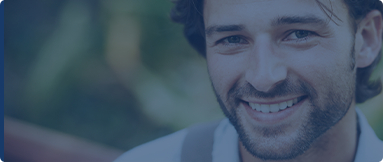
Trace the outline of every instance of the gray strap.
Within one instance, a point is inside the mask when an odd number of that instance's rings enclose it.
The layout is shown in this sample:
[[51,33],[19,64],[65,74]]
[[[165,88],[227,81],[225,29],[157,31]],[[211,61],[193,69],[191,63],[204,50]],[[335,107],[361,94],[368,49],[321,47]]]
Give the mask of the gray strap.
[[181,152],[181,162],[212,162],[212,154],[214,138],[214,132],[220,121],[216,121],[214,122],[210,122],[210,123],[194,125],[194,126],[188,128],[188,133],[185,138],[183,144]]

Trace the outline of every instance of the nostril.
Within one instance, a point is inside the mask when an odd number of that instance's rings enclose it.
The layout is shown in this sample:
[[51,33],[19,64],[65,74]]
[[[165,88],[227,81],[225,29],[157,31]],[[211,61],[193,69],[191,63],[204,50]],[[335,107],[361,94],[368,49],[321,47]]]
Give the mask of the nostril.
[[264,92],[268,92],[274,87],[284,81],[287,77],[287,72],[286,68],[283,68],[283,66],[279,66],[279,67],[271,69],[272,68],[267,68],[265,67],[257,69],[248,69],[245,74],[245,78],[247,82],[251,84],[253,87],[259,91]]

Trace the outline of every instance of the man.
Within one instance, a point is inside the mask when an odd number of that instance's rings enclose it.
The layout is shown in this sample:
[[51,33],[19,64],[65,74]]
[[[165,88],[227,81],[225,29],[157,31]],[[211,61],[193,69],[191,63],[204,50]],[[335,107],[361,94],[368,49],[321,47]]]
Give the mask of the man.
[[[369,78],[380,58],[383,23],[382,18],[383,5],[379,0],[203,0],[178,0],[171,16],[174,21],[185,25],[184,34],[193,47],[206,58],[211,81],[219,103],[228,120],[223,120],[209,132],[192,129],[186,129],[136,148],[124,154],[116,161],[209,161],[220,162],[224,161],[239,162],[283,161],[338,162],[377,162],[383,159],[383,143],[378,139],[361,112],[354,105],[380,94],[382,88],[380,80],[375,82],[369,82]],[[212,136],[212,145],[200,141],[208,141],[209,136]],[[197,140],[196,144],[188,144],[192,138]],[[198,147],[192,152],[186,152],[191,147]],[[199,155],[204,156],[199,160],[195,160]],[[188,137],[194,134],[201,137]]]

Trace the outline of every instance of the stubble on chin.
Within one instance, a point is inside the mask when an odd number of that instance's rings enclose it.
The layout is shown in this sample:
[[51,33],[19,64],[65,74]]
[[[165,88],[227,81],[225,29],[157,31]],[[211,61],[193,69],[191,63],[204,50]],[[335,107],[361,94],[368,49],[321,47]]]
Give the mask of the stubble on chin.
[[[268,93],[260,92],[256,90],[249,84],[241,85],[237,83],[231,88],[225,100],[222,100],[222,96],[216,93],[218,101],[224,113],[229,119],[236,129],[240,139],[247,151],[256,157],[265,160],[286,160],[293,159],[306,152],[314,141],[343,118],[351,104],[353,99],[348,96],[354,95],[353,91],[350,91],[351,94],[346,96],[337,96],[333,92],[329,92],[326,97],[322,99],[318,99],[318,95],[314,88],[302,81],[297,81],[295,86],[290,80],[285,80]],[[287,135],[284,128],[288,128],[290,125],[279,125],[272,127],[261,127],[246,125],[246,121],[240,115],[238,107],[241,101],[240,98],[244,96],[249,96],[261,98],[270,98],[287,95],[290,94],[306,94],[310,104],[310,112],[305,116],[298,129],[292,134]]]

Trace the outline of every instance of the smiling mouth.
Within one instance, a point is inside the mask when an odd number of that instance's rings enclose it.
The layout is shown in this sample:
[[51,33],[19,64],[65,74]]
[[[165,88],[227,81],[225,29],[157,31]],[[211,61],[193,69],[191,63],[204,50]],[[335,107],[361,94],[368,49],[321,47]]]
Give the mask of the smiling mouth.
[[259,111],[257,112],[268,113],[273,113],[277,112],[282,111],[297,104],[306,98],[308,96],[303,96],[290,100],[278,103],[272,104],[259,104],[255,103],[245,102],[247,104],[254,110]]

